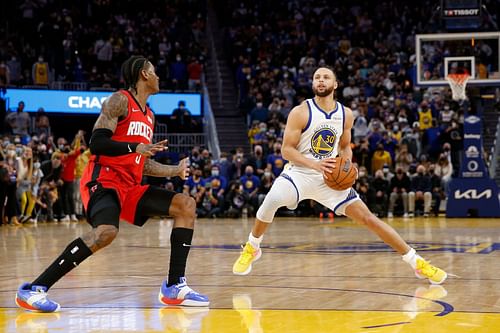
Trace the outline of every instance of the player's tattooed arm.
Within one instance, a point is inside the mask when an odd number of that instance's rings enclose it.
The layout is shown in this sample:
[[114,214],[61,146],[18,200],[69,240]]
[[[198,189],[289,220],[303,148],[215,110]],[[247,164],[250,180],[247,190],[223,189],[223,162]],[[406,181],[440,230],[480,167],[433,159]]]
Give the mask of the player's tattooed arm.
[[116,128],[118,121],[120,117],[126,117],[128,110],[128,101],[127,97],[123,94],[119,92],[114,92],[103,104],[102,109],[100,114],[94,126],[94,130],[103,128],[104,129],[108,129],[114,132]]
[[183,180],[187,178],[189,174],[189,169],[187,165],[187,158],[180,161],[179,164],[174,166],[162,164],[151,159],[147,159],[144,164],[143,174],[146,175],[160,177],[173,177],[178,176],[182,178]]

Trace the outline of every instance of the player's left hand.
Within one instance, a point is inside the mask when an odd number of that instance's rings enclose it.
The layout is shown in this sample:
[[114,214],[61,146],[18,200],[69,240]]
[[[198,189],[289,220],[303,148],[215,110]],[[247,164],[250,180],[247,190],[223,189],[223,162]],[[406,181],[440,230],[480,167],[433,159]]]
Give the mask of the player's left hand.
[[155,155],[158,152],[160,152],[168,149],[167,144],[168,144],[168,140],[164,140],[153,144],[146,144],[140,143],[136,148],[136,152],[147,157],[151,157]]
[[185,180],[188,178],[190,169],[189,168],[189,158],[183,158],[179,163],[177,167],[178,169],[177,177],[178,175],[181,179]]

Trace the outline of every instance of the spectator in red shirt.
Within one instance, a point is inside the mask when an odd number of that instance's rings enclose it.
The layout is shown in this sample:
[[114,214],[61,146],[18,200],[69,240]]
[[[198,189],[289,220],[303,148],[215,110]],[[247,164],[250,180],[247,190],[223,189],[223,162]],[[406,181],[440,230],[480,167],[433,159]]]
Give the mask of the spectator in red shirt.
[[193,57],[187,68],[188,74],[188,86],[189,90],[199,90],[201,86],[201,78],[203,71],[203,66],[196,57]]
[[79,130],[71,146],[66,141],[60,149],[63,154],[62,163],[63,167],[61,175],[61,179],[63,180],[63,184],[61,188],[61,198],[62,208],[65,215],[61,221],[71,221],[76,222],[78,221],[75,210],[75,203],[73,199],[75,189],[74,185],[75,177],[76,160],[81,153],[81,140],[83,136],[83,132]]

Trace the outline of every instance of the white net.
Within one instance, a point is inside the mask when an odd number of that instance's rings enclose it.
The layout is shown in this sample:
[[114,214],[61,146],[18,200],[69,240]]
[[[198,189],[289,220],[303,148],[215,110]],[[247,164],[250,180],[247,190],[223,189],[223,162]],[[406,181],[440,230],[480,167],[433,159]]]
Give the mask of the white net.
[[467,99],[466,92],[466,86],[468,81],[470,77],[468,74],[449,74],[446,78],[451,88],[452,92],[452,99],[456,101],[465,100]]

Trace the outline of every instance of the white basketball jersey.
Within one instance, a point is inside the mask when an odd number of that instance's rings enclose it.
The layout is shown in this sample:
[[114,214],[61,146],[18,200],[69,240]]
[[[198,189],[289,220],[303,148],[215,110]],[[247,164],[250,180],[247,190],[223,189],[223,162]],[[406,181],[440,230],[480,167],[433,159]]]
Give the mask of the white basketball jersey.
[[345,121],[345,113],[344,106],[336,100],[336,106],[334,111],[328,113],[321,109],[316,103],[314,99],[306,100],[309,112],[309,119],[305,129],[303,129],[299,143],[297,148],[299,152],[309,159],[320,160],[326,158],[338,156],[338,148],[341,135],[342,135]]

